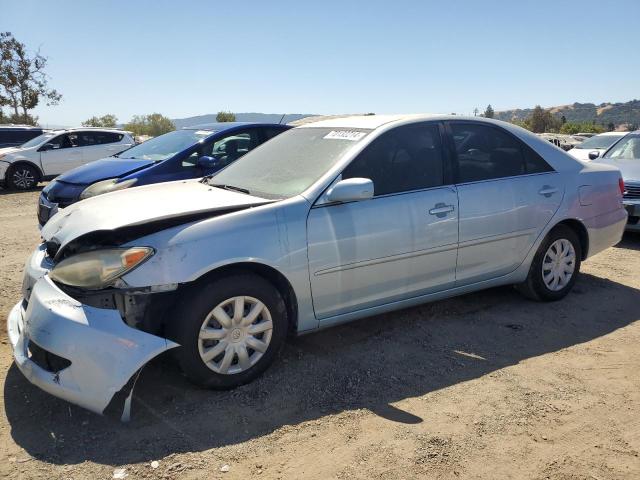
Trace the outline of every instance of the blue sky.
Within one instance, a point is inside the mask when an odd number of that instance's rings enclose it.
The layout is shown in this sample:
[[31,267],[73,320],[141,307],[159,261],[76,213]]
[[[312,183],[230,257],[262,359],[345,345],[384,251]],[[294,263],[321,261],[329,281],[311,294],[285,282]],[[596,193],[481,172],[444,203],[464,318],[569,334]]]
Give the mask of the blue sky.
[[640,62],[638,28],[640,1],[500,1],[496,0],[418,1],[332,1],[162,1],[62,1],[0,0],[0,31],[10,31],[30,48],[39,48],[49,59],[50,84],[65,96],[60,106],[36,108],[42,124],[74,125],[93,115],[115,113],[122,122],[134,115],[157,111],[173,118],[216,112],[220,110],[303,113],[414,112],[469,113],[490,103],[498,110],[539,104],[547,106],[578,102],[626,101],[640,96]]

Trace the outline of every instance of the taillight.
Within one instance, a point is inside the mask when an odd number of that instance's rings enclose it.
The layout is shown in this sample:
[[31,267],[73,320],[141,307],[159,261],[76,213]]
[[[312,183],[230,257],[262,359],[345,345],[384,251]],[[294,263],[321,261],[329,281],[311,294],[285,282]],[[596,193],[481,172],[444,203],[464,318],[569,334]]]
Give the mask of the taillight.
[[619,181],[619,187],[621,195],[624,195],[625,191],[625,188],[624,181],[620,176]]

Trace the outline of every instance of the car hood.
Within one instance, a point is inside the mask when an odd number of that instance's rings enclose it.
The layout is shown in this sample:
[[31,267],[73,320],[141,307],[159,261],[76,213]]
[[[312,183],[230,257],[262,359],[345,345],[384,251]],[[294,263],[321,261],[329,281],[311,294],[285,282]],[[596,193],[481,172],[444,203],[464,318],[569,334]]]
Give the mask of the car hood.
[[45,241],[53,241],[60,249],[71,241],[92,232],[107,232],[127,227],[135,227],[140,231],[152,232],[197,219],[261,205],[272,201],[263,198],[213,187],[195,180],[189,180],[155,184],[113,192],[90,198],[76,203],[60,211],[47,222],[40,233]]
[[84,185],[111,178],[118,178],[150,166],[155,162],[149,160],[131,159],[123,159],[115,157],[107,157],[81,166],[71,170],[57,177],[57,180],[69,183]]
[[19,148],[17,147],[3,147],[5,148],[0,148],[0,155],[6,154],[8,153],[12,153],[19,150]]
[[621,172],[622,176],[625,181],[632,180],[636,181],[640,181],[640,158],[636,159],[623,159],[601,158],[597,158],[596,162],[614,166],[618,168]]

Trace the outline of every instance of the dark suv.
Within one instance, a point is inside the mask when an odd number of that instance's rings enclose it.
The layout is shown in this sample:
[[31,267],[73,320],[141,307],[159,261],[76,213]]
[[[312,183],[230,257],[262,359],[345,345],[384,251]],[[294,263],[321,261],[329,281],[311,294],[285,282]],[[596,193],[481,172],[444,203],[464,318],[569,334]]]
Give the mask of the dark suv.
[[19,146],[28,141],[42,134],[44,130],[40,127],[36,127],[23,125],[0,125],[0,148]]

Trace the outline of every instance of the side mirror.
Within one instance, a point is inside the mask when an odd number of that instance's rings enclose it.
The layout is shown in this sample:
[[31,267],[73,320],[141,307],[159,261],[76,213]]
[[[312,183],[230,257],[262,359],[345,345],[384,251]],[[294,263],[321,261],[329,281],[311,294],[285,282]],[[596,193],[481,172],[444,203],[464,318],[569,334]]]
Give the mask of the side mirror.
[[589,153],[588,156],[590,160],[594,160],[600,156],[600,152],[596,151],[593,151]]
[[371,179],[363,178],[349,178],[351,179],[342,180],[337,183],[327,191],[326,197],[329,202],[344,202],[357,201],[371,199],[374,194],[374,185]]
[[198,158],[197,165],[198,167],[207,170],[215,168],[219,166],[219,160],[217,157],[213,156],[201,156]]
[[59,145],[50,143],[46,143],[40,147],[39,151],[47,151],[59,148]]

